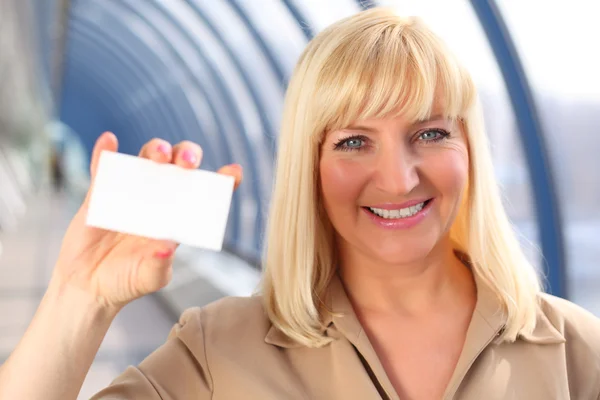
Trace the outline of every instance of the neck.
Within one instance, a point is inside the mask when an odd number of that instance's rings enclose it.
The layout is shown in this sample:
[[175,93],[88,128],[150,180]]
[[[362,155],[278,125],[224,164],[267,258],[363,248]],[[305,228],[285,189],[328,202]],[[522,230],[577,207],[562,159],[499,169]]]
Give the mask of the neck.
[[354,307],[364,312],[391,313],[406,316],[422,316],[430,311],[435,312],[474,303],[476,296],[472,273],[456,256],[452,246],[449,242],[441,245],[423,259],[405,264],[390,265],[382,263],[360,254],[342,252],[340,274],[349,298]]

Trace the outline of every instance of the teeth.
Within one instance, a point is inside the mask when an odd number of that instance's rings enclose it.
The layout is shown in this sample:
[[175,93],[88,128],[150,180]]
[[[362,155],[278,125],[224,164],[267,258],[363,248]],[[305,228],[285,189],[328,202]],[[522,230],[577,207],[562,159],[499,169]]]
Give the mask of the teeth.
[[368,207],[375,214],[383,218],[388,219],[394,219],[410,217],[416,214],[423,209],[425,202],[423,202],[412,206],[396,210],[391,210]]

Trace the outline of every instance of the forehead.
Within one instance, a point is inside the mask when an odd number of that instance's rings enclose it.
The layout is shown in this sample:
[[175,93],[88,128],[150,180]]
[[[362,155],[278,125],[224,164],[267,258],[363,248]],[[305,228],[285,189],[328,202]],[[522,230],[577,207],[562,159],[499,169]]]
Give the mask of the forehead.
[[[440,90],[434,90],[428,100],[421,97],[409,94],[388,99],[384,98],[375,98],[370,101],[367,99],[362,106],[354,109],[348,107],[340,108],[337,117],[332,118],[338,122],[332,128],[337,129],[344,128],[353,124],[366,121],[388,121],[392,120],[401,121],[407,124],[415,124],[432,119],[435,117],[448,117],[455,116],[456,112],[450,107],[443,94]],[[358,92],[356,95],[361,96]]]

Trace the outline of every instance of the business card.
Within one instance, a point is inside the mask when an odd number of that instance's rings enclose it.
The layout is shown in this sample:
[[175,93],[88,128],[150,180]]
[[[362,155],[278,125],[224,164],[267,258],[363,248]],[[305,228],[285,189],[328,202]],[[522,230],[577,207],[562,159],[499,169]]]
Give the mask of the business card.
[[213,172],[198,169],[192,170],[186,169],[170,164],[160,164],[151,160],[115,152],[104,151],[101,155],[95,180],[92,190],[86,223],[90,226],[133,235],[163,240],[170,240],[186,245],[218,251],[222,248],[234,186],[234,178]]

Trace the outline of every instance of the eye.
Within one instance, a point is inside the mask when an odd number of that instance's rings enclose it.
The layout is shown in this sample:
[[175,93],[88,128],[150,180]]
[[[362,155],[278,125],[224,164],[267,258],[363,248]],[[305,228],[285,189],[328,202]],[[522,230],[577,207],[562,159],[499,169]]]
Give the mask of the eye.
[[344,138],[337,142],[334,146],[334,150],[350,151],[355,150],[359,150],[363,148],[365,144],[366,138],[362,136],[353,136],[348,138]]
[[446,131],[442,129],[429,129],[419,134],[419,139],[425,142],[436,142],[442,140],[446,138],[450,135],[449,132]]
[[345,145],[350,148],[357,148],[361,147],[363,143],[362,139],[356,138],[352,138],[345,141]]

